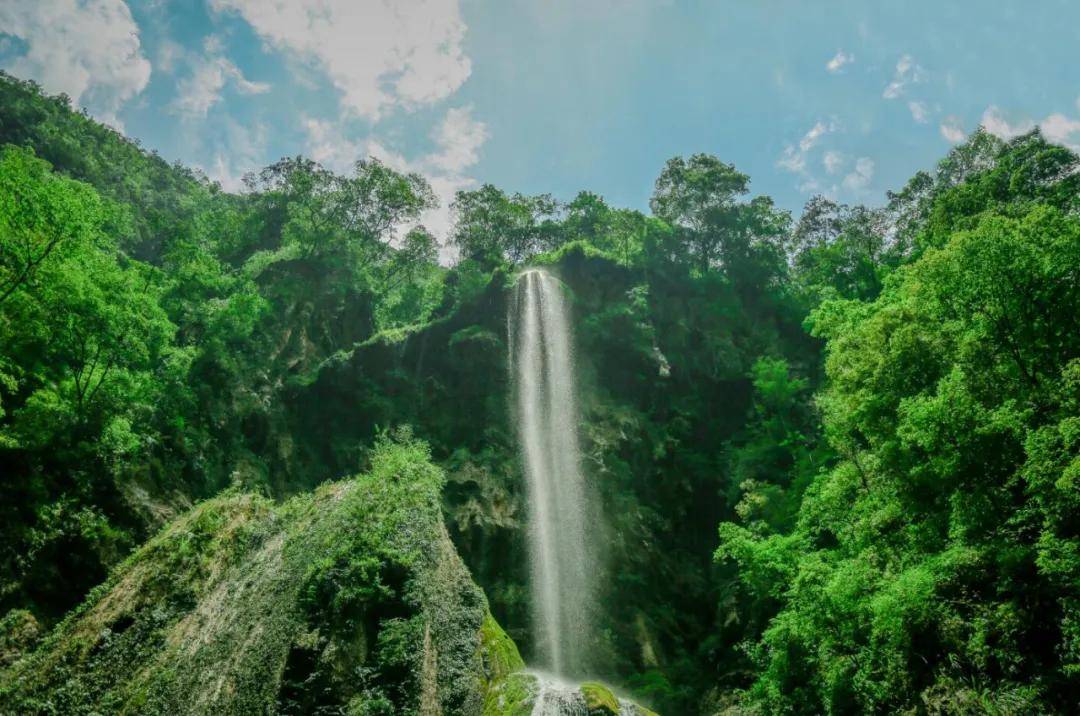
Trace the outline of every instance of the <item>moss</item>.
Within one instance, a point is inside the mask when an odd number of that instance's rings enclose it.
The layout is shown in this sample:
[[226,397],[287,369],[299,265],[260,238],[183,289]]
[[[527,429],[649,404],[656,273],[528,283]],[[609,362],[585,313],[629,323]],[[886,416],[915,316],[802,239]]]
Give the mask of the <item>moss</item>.
[[482,326],[472,325],[456,331],[450,337],[448,343],[449,347],[454,347],[461,343],[472,342],[480,345],[485,349],[499,349],[502,344],[502,339],[494,332]]
[[597,682],[586,682],[581,685],[580,689],[586,703],[590,716],[620,716],[620,703],[608,687]]
[[509,675],[491,685],[485,697],[482,716],[530,716],[538,689],[538,680],[534,675],[518,672]]
[[15,609],[8,612],[0,621],[0,668],[6,667],[15,661],[26,651],[33,647],[41,635],[41,628],[33,614],[24,609]]
[[489,681],[493,682],[524,668],[524,663],[516,645],[497,622],[492,615],[488,612],[481,627],[480,634],[481,649],[485,672]]

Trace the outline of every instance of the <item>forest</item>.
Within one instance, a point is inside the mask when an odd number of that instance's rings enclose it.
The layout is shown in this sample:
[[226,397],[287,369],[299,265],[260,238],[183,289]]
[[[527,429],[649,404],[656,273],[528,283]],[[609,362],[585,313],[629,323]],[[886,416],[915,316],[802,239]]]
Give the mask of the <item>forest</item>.
[[344,175],[297,155],[245,176],[245,191],[230,194],[200,172],[172,163],[33,84],[3,73],[0,103],[0,714],[207,713],[493,716],[541,713],[534,667],[545,663],[531,590],[530,494],[510,362],[520,353],[507,329],[526,268],[557,278],[571,326],[577,411],[571,431],[592,507],[584,520],[594,554],[577,681],[589,714],[1068,714],[1080,703],[1080,156],[1033,130],[1006,142],[981,129],[875,206],[845,205],[818,195],[796,217],[752,190],[750,176],[709,153],[674,157],[659,168],[648,213],[616,207],[585,190],[568,202],[484,185],[456,194],[450,266],[439,262],[439,241],[417,221],[437,201],[427,179],[369,158]]

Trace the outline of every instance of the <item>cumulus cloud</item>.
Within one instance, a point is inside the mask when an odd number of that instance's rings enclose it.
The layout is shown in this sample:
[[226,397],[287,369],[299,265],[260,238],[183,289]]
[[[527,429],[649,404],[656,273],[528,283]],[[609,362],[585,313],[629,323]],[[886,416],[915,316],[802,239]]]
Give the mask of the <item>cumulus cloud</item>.
[[[431,133],[433,150],[419,158],[411,160],[387,147],[378,139],[350,140],[340,123],[310,118],[304,122],[307,138],[307,153],[315,160],[339,172],[347,172],[356,160],[367,157],[375,158],[397,171],[421,173],[428,180],[439,202],[439,206],[424,213],[420,221],[433,235],[443,241],[449,234],[453,220],[450,207],[457,192],[475,186],[477,181],[468,175],[469,171],[479,160],[480,149],[489,137],[487,126],[473,117],[471,106],[450,108]],[[443,246],[441,256],[444,262],[451,258],[448,247]]]
[[939,127],[942,137],[952,144],[960,143],[966,139],[966,133],[964,132],[960,118],[953,115],[950,115],[943,120]]
[[861,157],[856,160],[853,171],[845,176],[842,182],[842,186],[853,193],[860,194],[865,192],[873,178],[875,167],[874,161],[868,157]]
[[806,167],[806,158],[804,154],[797,151],[794,146],[789,145],[785,148],[781,157],[777,162],[778,166],[793,173],[799,173],[805,171]]
[[311,159],[339,173],[348,171],[352,163],[363,156],[369,156],[370,152],[366,143],[351,141],[344,136],[339,125],[334,122],[307,117],[302,121],[307,136],[306,153]]
[[1013,123],[1006,119],[1001,109],[994,105],[990,105],[983,113],[980,123],[987,132],[1002,139],[1008,140],[1032,130],[1036,125],[1034,121],[1026,119]]
[[239,192],[245,189],[243,181],[244,174],[258,170],[265,162],[269,131],[266,126],[257,122],[250,125],[242,124],[231,118],[225,118],[222,136],[217,140],[212,165],[202,168],[209,178],[220,183],[224,191]]
[[886,99],[896,99],[902,96],[909,85],[920,82],[922,78],[923,70],[914,60],[911,55],[905,54],[897,61],[892,81],[886,86],[882,96]]
[[490,136],[484,123],[473,118],[471,107],[450,109],[432,135],[438,149],[421,161],[421,169],[427,175],[440,204],[438,208],[428,211],[422,218],[422,223],[437,237],[445,239],[449,234],[453,221],[450,207],[457,192],[475,186],[476,181],[466,173],[478,162],[480,149]]
[[917,123],[924,124],[929,121],[929,109],[924,102],[912,100],[907,104],[913,118]]
[[451,108],[433,133],[433,138],[439,148],[438,152],[432,155],[430,162],[434,168],[450,174],[459,173],[476,164],[479,158],[478,151],[489,137],[486,125],[472,118],[472,107]]
[[845,52],[841,49],[827,62],[826,67],[827,71],[834,74],[840,73],[845,66],[853,62],[855,58],[853,55]]
[[1015,121],[1008,119],[1000,108],[991,104],[983,113],[980,123],[987,132],[1004,140],[1008,140],[1029,132],[1037,126],[1048,141],[1066,146],[1076,151],[1080,151],[1080,119],[1071,118],[1061,113],[1053,113],[1038,122],[1029,118],[1019,119]]
[[1075,151],[1080,151],[1080,119],[1072,119],[1060,113],[1055,113],[1050,115],[1039,124],[1040,130],[1048,141],[1068,146]]
[[181,114],[194,117],[205,117],[212,106],[218,102],[227,83],[231,83],[235,90],[243,94],[258,94],[267,92],[270,88],[268,84],[248,80],[237,66],[221,54],[221,43],[216,37],[210,37],[205,44],[206,55],[192,61],[193,70],[190,76],[180,81],[177,88],[177,97],[170,105],[173,110]]
[[138,28],[127,5],[121,0],[34,0],[30,2],[0,2],[0,28],[4,33],[20,38],[26,45],[26,52],[8,60],[4,68],[17,76],[37,80],[47,91],[67,93],[75,104],[83,106],[100,120],[122,129],[117,113],[126,101],[139,94],[149,82],[152,67],[142,52]]
[[418,0],[409,3],[374,0],[298,0],[286,3],[279,0],[210,0],[216,11],[237,11],[268,44],[291,53],[323,69],[342,95],[343,106],[360,116],[375,120],[392,108],[413,109],[443,100],[457,90],[471,74],[471,64],[462,47],[466,29],[457,0]]
[[845,162],[843,155],[839,152],[830,150],[825,153],[823,159],[823,166],[828,174],[833,175],[837,173],[842,169]]

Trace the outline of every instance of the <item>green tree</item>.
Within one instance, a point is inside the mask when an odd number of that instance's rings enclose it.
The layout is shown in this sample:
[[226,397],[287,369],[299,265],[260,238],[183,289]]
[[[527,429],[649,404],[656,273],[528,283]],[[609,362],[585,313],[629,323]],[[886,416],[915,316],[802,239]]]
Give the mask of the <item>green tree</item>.
[[1071,378],[1080,349],[1080,331],[1070,328],[1080,307],[1080,288],[1072,274],[1080,259],[1080,222],[1050,207],[1035,207],[1018,219],[989,213],[901,271],[874,303],[827,302],[813,314],[814,332],[828,339],[828,388],[822,397],[826,433],[842,461],[809,489],[793,536],[757,539],[725,526],[721,554],[738,559],[749,581],[773,574],[773,593],[783,592],[785,606],[766,630],[757,654],[763,669],[749,696],[770,711],[831,712],[895,711],[927,704],[948,711],[969,700],[989,709],[1061,710],[1078,700],[1075,661],[1076,583],[1080,540],[1061,526],[1080,517],[1072,481],[1073,443],[1060,431],[1076,419]]
[[[677,228],[687,259],[694,262],[699,272],[703,274],[722,264],[730,276],[743,276],[748,273],[756,273],[757,264],[763,259],[770,264],[777,260],[779,240],[785,233],[789,219],[784,213],[776,211],[771,200],[766,197],[758,197],[748,202],[739,201],[749,190],[749,177],[712,155],[696,154],[687,159],[676,157],[668,161],[657,180],[650,205],[655,215]],[[754,282],[760,277],[748,277],[750,283]],[[766,258],[760,255],[763,251],[772,255]]]
[[900,263],[902,256],[888,240],[889,222],[885,212],[860,206],[850,207],[819,196],[810,199],[792,233],[789,245],[792,265],[800,287],[811,295],[811,302],[828,297],[837,297],[870,300],[877,296],[889,271]]
[[531,197],[519,194],[509,195],[487,183],[478,190],[459,192],[453,205],[457,220],[450,238],[451,244],[456,247],[462,260],[472,260],[488,266],[496,265],[506,261],[520,264],[535,254],[557,247],[559,237],[557,219],[558,203],[548,195]]
[[[0,471],[6,496],[0,598],[28,591],[49,605],[71,605],[69,589],[100,577],[101,564],[117,557],[116,550],[130,538],[113,521],[106,504],[115,498],[115,479],[130,461],[144,457],[157,438],[158,408],[165,385],[184,379],[188,362],[172,348],[175,328],[159,304],[160,276],[156,269],[127,258],[117,248],[116,230],[123,215],[87,185],[53,174],[46,163],[25,150],[7,148],[0,157],[0,178],[4,196],[28,199],[0,203],[0,226],[4,226],[3,265],[17,269],[9,274],[9,294],[0,306],[0,359],[5,375],[0,389],[7,414],[0,424]],[[64,576],[62,565],[75,555],[88,562]]]

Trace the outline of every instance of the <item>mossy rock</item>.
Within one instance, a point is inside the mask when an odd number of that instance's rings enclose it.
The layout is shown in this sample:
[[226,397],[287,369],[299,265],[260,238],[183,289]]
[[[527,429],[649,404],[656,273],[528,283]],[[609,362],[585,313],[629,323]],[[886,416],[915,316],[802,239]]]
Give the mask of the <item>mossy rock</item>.
[[490,685],[485,698],[482,716],[531,716],[538,689],[538,680],[536,676],[523,672],[516,672],[508,675]]
[[586,682],[581,684],[580,690],[584,698],[590,716],[619,716],[621,708],[618,700],[607,686],[597,682]]
[[577,714],[582,707],[591,716],[658,716],[653,712],[631,702],[617,698],[608,686],[592,681],[574,685],[564,684],[546,677],[542,678],[530,672],[515,672],[491,684],[485,699],[483,716],[531,716],[538,699],[546,689],[552,689],[559,695],[560,703],[571,704]]
[[382,443],[373,453],[371,473],[329,485],[280,505],[250,494],[230,493],[197,505],[140,548],[37,646],[0,673],[0,713],[114,714],[386,713],[480,714],[494,682],[513,685],[510,673],[522,665],[516,647],[490,615],[484,595],[474,583],[447,536],[438,502],[443,479],[422,445],[405,438],[401,443]]
[[485,672],[489,680],[493,682],[524,668],[524,663],[516,645],[492,616],[488,613],[480,629],[481,648],[484,661]]

